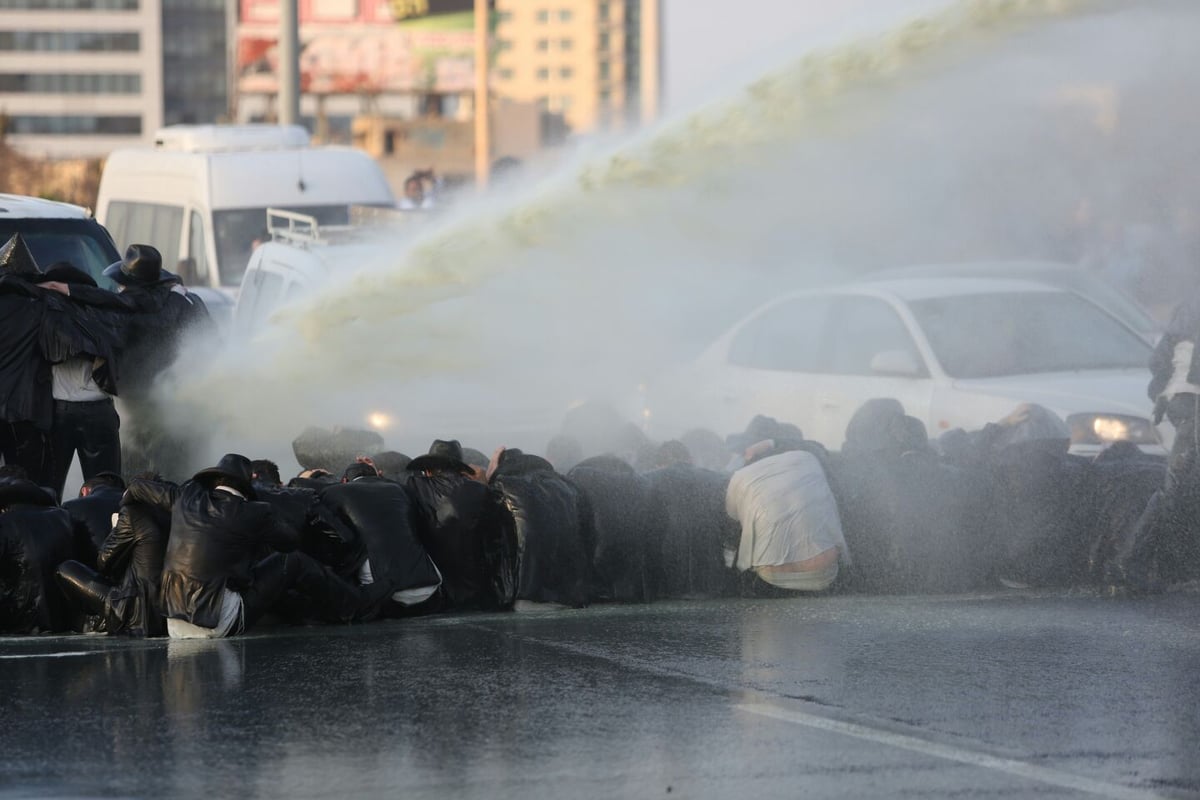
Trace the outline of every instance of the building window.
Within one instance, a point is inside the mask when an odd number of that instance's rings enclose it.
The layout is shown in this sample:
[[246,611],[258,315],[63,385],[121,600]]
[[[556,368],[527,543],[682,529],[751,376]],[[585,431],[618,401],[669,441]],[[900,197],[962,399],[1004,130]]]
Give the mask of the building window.
[[537,40],[536,45],[536,49],[543,52],[548,50],[549,46],[549,40],[544,38]]
[[611,71],[610,62],[606,61],[602,61],[598,63],[598,77],[600,81],[609,80]]
[[536,19],[538,23],[544,23],[548,22],[549,18],[549,10],[542,9],[537,12]]
[[140,116],[91,116],[13,115],[8,118],[8,131],[13,134],[66,135],[92,134],[97,135],[139,135],[142,130],[142,121]]
[[602,109],[607,109],[611,107],[611,92],[606,89],[599,92],[599,102]]
[[11,93],[76,94],[138,94],[141,90],[141,76],[135,73],[125,74],[116,73],[112,74],[46,73],[22,74],[0,73],[0,92]]
[[609,32],[603,32],[599,34],[598,41],[598,49],[603,53],[609,51],[611,44],[611,38]]
[[95,10],[106,11],[136,11],[139,7],[139,0],[0,0],[0,10],[42,10],[91,11]]
[[511,50],[513,46],[513,42],[511,40],[503,39],[499,39],[496,43],[496,47],[497,51],[506,51]]
[[563,79],[570,79],[573,75],[573,69],[570,67],[562,67],[559,71],[559,76]]
[[497,24],[509,23],[513,20],[513,15],[511,11],[504,10],[496,12],[496,20]]
[[559,46],[562,51],[571,51],[573,48],[573,40],[569,38],[564,38],[560,40]]
[[598,19],[602,22],[607,22],[610,17],[610,10],[608,2],[601,2],[598,6]]
[[569,9],[561,9],[558,13],[558,18],[560,22],[566,23],[571,21],[573,17],[573,12]]
[[135,32],[25,31],[0,31],[0,51],[21,52],[40,52],[44,51],[67,52],[138,52],[140,44],[140,34]]
[[499,79],[504,80],[512,80],[514,73],[513,69],[509,68],[503,68],[498,70],[497,74]]
[[543,81],[547,80],[549,76],[549,70],[546,68],[539,68],[536,73],[537,79]]

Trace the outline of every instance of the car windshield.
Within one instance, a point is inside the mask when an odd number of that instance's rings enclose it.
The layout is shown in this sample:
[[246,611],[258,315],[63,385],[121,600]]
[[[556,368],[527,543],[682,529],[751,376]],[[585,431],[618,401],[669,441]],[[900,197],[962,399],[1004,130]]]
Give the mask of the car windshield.
[[910,302],[910,308],[946,374],[953,378],[989,378],[1024,374],[1102,369],[1145,368],[1151,350],[1136,334],[1081,297],[1068,292],[1012,292],[941,297]]
[[102,287],[112,289],[116,286],[102,275],[105,268],[119,259],[119,255],[100,224],[89,219],[53,218],[31,219],[0,219],[0,242],[5,241],[13,234],[20,233],[27,244],[35,260],[43,270],[58,262],[67,262],[89,273]]
[[[213,211],[213,223],[221,286],[239,287],[256,243],[267,240],[267,208],[254,208]],[[271,207],[313,216],[320,225],[346,225],[349,220],[349,205],[338,205],[307,207]]]

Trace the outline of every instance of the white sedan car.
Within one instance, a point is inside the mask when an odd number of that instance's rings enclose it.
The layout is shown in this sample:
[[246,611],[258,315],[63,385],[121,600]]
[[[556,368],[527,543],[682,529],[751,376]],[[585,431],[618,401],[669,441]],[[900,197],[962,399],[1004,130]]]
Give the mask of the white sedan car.
[[1073,452],[1093,452],[1114,441],[1129,440],[1148,450],[1161,451],[1164,442],[1149,420],[1151,405],[1146,396],[1150,345],[1134,331],[1075,292],[1032,281],[984,278],[895,279],[789,294],[758,309],[717,340],[703,355],[650,393],[655,432],[662,435],[698,425],[724,433],[741,430],[756,413],[799,425],[807,437],[839,450],[849,418],[869,398],[898,398],[908,413],[924,421],[932,438],[952,428],[977,429],[1008,414],[1020,403],[1037,403],[1057,413],[1071,426]]

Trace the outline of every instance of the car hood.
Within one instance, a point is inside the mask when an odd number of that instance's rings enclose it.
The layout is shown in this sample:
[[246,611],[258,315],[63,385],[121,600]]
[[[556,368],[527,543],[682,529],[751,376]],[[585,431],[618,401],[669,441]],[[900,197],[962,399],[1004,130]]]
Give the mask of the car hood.
[[1146,389],[1150,379],[1149,370],[1128,369],[1022,375],[997,378],[956,380],[953,385],[960,390],[1042,405],[1063,417],[1076,413],[1089,412],[1119,413],[1148,418],[1153,406],[1147,398]]

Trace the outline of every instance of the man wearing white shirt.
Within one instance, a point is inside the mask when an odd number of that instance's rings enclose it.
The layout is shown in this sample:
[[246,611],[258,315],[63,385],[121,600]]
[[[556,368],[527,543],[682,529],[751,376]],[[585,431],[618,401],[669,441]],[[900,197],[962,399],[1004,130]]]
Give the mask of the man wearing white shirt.
[[[54,411],[51,435],[51,451],[55,489],[61,499],[72,460],[77,454],[85,481],[101,473],[121,474],[120,419],[111,396],[99,388],[94,378],[94,371],[104,363],[95,357],[83,355],[52,365],[52,393],[54,401]],[[69,264],[61,263],[48,268],[44,281],[96,287],[96,282],[91,276]]]

